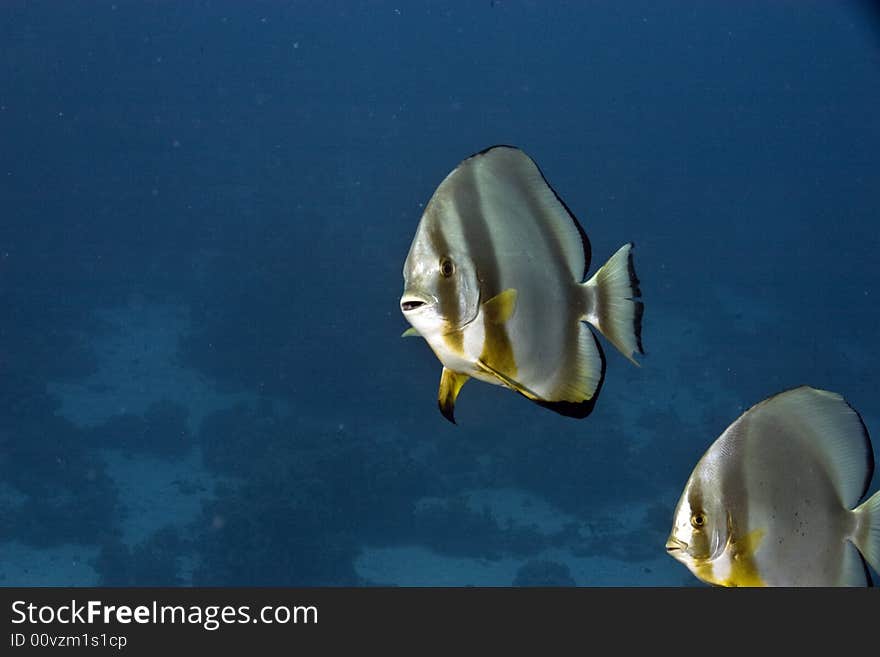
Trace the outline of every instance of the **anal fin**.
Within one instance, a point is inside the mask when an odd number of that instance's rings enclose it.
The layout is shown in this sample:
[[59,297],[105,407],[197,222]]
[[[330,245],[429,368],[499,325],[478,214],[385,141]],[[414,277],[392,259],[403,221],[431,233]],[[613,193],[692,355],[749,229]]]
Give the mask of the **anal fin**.
[[605,358],[602,348],[592,330],[584,323],[579,324],[576,351],[568,362],[570,366],[566,371],[566,376],[556,390],[553,400],[535,400],[538,404],[561,415],[579,419],[587,417],[593,410],[603,385],[605,374]]

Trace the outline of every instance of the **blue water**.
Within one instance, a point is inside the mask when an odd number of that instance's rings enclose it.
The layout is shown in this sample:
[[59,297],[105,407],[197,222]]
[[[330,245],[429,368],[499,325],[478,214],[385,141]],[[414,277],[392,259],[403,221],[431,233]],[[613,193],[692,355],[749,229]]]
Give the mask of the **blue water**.
[[[485,2],[89,2],[9,2],[0,7],[0,542],[0,584],[277,585],[699,585],[694,576],[664,553],[673,507],[698,456],[745,408],[780,390],[805,383],[844,394],[880,442],[879,362],[876,346],[880,196],[880,15],[869,2]],[[440,364],[422,340],[401,340],[402,264],[424,206],[439,182],[463,157],[496,143],[517,144],[531,155],[590,235],[595,268],[631,239],[645,302],[643,367],[635,368],[607,344],[607,380],[592,416],[577,421],[551,413],[499,387],[472,382],[461,392],[454,427],[436,409]]]

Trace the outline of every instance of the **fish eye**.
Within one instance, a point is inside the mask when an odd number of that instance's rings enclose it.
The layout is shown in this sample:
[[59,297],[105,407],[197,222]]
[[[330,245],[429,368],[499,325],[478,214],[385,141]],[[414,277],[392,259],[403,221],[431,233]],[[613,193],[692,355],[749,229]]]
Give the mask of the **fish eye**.
[[701,511],[692,515],[691,519],[691,523],[694,528],[699,529],[705,525],[706,521],[706,517]]
[[452,276],[455,270],[455,266],[451,259],[447,257],[442,257],[440,261],[439,267],[440,273],[444,278],[448,278]]

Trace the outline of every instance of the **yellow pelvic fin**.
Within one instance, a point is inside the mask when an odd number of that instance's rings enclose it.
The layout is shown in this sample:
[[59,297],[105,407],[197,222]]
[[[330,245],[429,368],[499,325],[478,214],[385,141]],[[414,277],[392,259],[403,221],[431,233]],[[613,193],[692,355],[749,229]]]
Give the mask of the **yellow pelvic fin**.
[[483,312],[487,323],[502,324],[508,321],[514,313],[516,308],[517,294],[517,289],[509,288],[498,294],[487,301],[482,305]]
[[739,539],[731,538],[727,549],[731,560],[730,571],[727,578],[721,579],[714,574],[714,569],[711,561],[707,560],[696,564],[696,573],[699,578],[709,583],[729,587],[764,587],[768,585],[760,576],[755,558],[755,554],[765,533],[764,529],[755,529]]
[[542,400],[542,398],[531,390],[519,382],[508,376],[499,370],[493,367],[481,359],[475,364],[483,370],[499,379],[504,385],[517,391],[532,400]]
[[766,532],[762,529],[755,529],[739,539],[732,542],[731,548],[732,558],[732,564],[730,578],[724,583],[728,586],[749,587],[761,587],[766,586],[758,571],[755,554]]
[[453,371],[444,367],[442,372],[438,396],[438,403],[441,413],[451,422],[455,425],[454,412],[455,402],[460,390],[470,377],[465,374]]
[[401,338],[412,337],[421,337],[421,335],[414,327],[410,327],[401,334]]

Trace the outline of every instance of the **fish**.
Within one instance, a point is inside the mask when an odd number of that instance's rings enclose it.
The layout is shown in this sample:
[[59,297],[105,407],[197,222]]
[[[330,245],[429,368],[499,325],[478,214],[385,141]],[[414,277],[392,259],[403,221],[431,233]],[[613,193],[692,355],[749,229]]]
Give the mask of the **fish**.
[[510,389],[537,404],[567,417],[584,418],[592,412],[604,380],[606,367],[603,349],[591,327],[595,328],[629,360],[639,366],[635,354],[644,354],[641,336],[643,301],[633,261],[633,242],[625,244],[587,281],[592,249],[586,232],[529,155],[516,146],[496,145],[465,158],[440,183],[424,209],[403,266],[404,290],[399,302],[402,313],[411,326],[403,337],[421,336],[442,364],[437,406],[445,418],[455,424],[454,409],[460,390],[471,378]]
[[749,408],[718,437],[697,463],[676,506],[666,551],[705,583],[721,586],[778,586],[797,587],[864,586],[873,584],[865,562],[880,573],[880,490],[859,505],[866,495],[873,475],[874,459],[869,433],[859,414],[840,394],[803,385],[774,395]]

